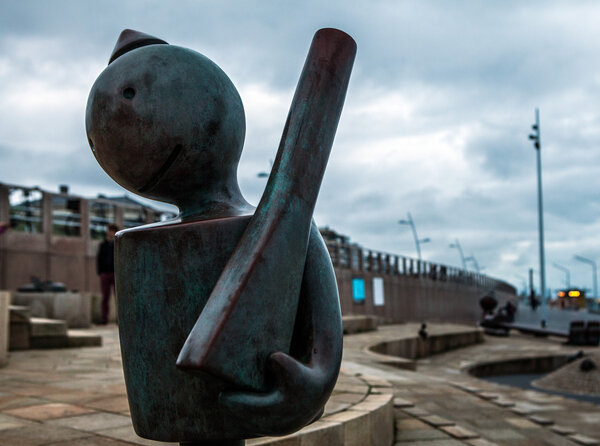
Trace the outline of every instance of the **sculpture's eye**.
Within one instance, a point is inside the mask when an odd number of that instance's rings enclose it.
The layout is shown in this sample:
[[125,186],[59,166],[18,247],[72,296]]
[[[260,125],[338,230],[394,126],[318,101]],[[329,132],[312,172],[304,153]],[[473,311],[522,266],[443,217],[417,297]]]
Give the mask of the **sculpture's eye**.
[[130,87],[126,88],[125,88],[122,93],[124,98],[128,99],[132,99],[135,95],[135,93],[136,93],[134,89]]
[[90,147],[93,153],[94,151],[95,153],[95,147],[92,140],[89,137],[88,140]]

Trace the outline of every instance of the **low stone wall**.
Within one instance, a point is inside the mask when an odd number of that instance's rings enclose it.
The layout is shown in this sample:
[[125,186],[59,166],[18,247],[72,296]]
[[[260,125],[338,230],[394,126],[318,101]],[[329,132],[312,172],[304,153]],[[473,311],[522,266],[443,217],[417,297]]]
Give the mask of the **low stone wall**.
[[[374,315],[387,323],[420,322],[448,322],[473,324],[481,318],[481,308],[478,301],[499,283],[491,279],[469,283],[438,279],[434,280],[428,276],[410,275],[395,275],[353,270],[342,268],[335,268],[336,277],[339,291],[342,314],[363,315]],[[501,289],[494,289],[500,307],[508,301],[516,302],[515,289],[508,286]],[[364,283],[364,298],[358,301],[353,298],[353,283],[354,279],[362,279]],[[383,280],[383,290],[381,298],[377,303],[374,298],[374,279]]]
[[343,334],[350,334],[363,332],[372,331],[376,330],[378,324],[376,316],[360,315],[345,315],[342,317],[343,329]]
[[0,367],[4,366],[8,363],[9,321],[9,308],[11,297],[10,292],[0,291]]
[[46,292],[38,293],[32,293],[14,292],[12,302],[15,305],[25,306],[29,307],[31,316],[40,318],[57,319],[66,321],[69,328],[88,328],[91,324],[91,299],[89,295],[71,292],[57,293]]
[[[393,395],[391,385],[386,381],[378,378],[365,376],[355,377],[346,377],[342,373],[331,398],[326,407],[324,416],[319,420],[293,434],[282,437],[265,437],[245,441],[248,446],[268,445],[279,446],[392,446],[394,438]],[[336,402],[336,398],[345,401],[356,400],[354,404]],[[357,398],[348,398],[348,394],[355,396]],[[340,398],[340,394],[345,394],[346,398]],[[347,381],[349,378],[355,381]]]
[[466,346],[482,342],[484,341],[484,335],[482,329],[471,329],[458,332],[428,335],[427,339],[423,339],[417,336],[377,343],[369,348],[372,352],[390,356],[411,359],[417,359],[424,358],[431,355]]
[[533,356],[478,363],[467,370],[470,375],[481,378],[484,377],[499,375],[522,374],[532,374],[547,373],[553,371],[566,364],[570,358],[567,354],[561,355],[553,355]]

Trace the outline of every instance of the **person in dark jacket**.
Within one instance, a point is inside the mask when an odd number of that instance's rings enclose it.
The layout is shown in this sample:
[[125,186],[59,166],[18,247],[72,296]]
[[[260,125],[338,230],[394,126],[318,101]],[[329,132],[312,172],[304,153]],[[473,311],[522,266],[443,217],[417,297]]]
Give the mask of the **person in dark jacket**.
[[115,234],[118,230],[117,226],[113,224],[108,224],[105,238],[99,246],[97,257],[97,270],[100,280],[100,285],[102,297],[101,306],[101,324],[107,324],[109,317],[109,304],[111,292],[111,287],[114,291],[115,278],[114,280],[114,238]]

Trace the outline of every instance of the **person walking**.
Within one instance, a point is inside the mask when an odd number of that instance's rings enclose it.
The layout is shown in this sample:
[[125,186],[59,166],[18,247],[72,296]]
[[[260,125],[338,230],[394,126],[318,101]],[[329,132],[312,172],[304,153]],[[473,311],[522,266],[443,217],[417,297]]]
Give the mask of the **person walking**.
[[109,305],[111,293],[111,289],[114,290],[115,279],[114,278],[114,239],[115,235],[118,230],[117,226],[113,224],[108,224],[105,239],[100,243],[97,255],[97,270],[100,280],[100,285],[102,297],[101,304],[101,324],[106,325],[109,319]]

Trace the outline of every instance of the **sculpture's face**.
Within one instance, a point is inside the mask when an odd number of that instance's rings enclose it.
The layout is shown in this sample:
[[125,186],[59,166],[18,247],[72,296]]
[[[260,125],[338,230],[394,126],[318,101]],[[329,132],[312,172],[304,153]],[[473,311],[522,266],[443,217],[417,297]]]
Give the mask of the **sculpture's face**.
[[99,164],[116,182],[134,193],[158,200],[177,203],[191,191],[205,189],[235,173],[245,134],[245,121],[242,103],[234,86],[222,70],[207,58],[193,51],[170,45],[150,45],[133,50],[117,58],[100,75],[93,86],[89,96],[86,114],[86,127],[89,143]]

